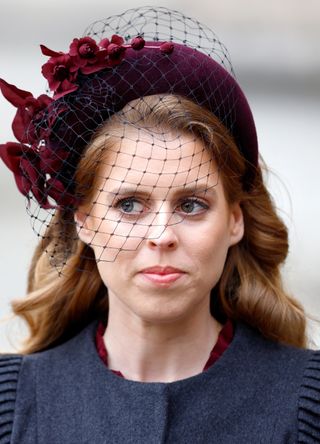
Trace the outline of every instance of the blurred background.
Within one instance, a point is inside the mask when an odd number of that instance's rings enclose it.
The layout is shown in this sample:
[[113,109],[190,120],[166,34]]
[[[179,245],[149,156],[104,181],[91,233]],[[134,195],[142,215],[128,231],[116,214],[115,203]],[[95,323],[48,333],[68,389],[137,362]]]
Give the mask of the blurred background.
[[[280,213],[289,228],[291,245],[289,257],[283,271],[287,289],[301,301],[309,314],[320,319],[320,207],[318,193],[320,189],[320,144],[319,140],[320,112],[320,0],[268,0],[198,0],[194,2],[184,0],[140,1],[136,4],[125,0],[110,2],[99,0],[80,0],[67,2],[63,0],[11,0],[2,3],[0,19],[0,77],[37,96],[45,91],[46,83],[41,74],[41,65],[47,60],[40,52],[39,44],[43,43],[51,49],[66,51],[72,38],[82,36],[85,29],[91,22],[122,12],[129,8],[147,5],[170,7],[197,19],[212,28],[229,50],[237,78],[251,105],[256,123],[261,154],[270,168],[268,183]],[[31,256],[37,240],[25,211],[25,199],[16,189],[12,174],[0,163],[0,319],[11,317],[10,300],[24,296],[27,272]],[[0,323],[0,352],[13,351],[27,331],[22,321],[10,319]],[[11,125],[15,110],[1,95],[0,100],[0,143],[13,140]],[[309,322],[310,336],[320,348],[320,324]]]

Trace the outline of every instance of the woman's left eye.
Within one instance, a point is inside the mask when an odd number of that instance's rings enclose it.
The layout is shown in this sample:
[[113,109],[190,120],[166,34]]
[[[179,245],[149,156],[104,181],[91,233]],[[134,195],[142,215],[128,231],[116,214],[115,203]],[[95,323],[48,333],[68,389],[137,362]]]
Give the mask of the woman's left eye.
[[188,213],[186,214],[198,213],[205,209],[208,209],[208,206],[203,202],[197,199],[190,199],[192,198],[184,200],[180,205],[180,209],[181,208],[183,212]]
[[[121,199],[114,204],[116,208],[120,210],[124,214],[131,216],[136,216],[140,215],[145,212],[145,207],[144,203],[132,197]],[[193,198],[188,198],[183,200],[176,206],[174,211],[182,212],[189,215],[193,215],[198,214],[205,210],[209,208],[205,203],[197,199]]]

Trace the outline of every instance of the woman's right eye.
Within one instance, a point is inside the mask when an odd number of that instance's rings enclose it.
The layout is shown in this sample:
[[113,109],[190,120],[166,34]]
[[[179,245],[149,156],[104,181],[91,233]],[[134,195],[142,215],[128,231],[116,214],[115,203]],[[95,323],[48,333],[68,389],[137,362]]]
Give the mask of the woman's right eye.
[[143,212],[143,204],[134,198],[124,198],[126,199],[122,199],[118,200],[115,204],[115,207],[125,213],[130,214],[135,213],[133,214],[138,214]]

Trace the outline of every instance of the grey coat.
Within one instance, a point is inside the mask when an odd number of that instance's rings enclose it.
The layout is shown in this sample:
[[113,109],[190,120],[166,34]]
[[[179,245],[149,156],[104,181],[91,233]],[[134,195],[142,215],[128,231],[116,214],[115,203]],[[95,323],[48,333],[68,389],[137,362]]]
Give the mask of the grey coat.
[[242,323],[236,323],[234,340],[215,364],[206,371],[190,378],[169,383],[148,383],[126,380],[107,369],[96,351],[94,339],[98,322],[94,321],[74,338],[55,348],[26,356],[16,355],[0,355],[0,444],[107,444],[214,443],[221,444],[320,443],[320,351],[302,350],[278,344],[265,339],[255,330]]

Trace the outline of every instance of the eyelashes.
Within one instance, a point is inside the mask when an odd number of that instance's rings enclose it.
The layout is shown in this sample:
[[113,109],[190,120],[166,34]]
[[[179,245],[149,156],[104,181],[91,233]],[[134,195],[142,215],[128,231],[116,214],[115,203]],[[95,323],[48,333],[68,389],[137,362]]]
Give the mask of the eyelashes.
[[[152,211],[149,207],[145,202],[133,196],[117,199],[113,202],[113,207],[126,217],[133,217],[135,218],[140,217]],[[200,215],[210,208],[205,202],[198,198],[192,197],[188,197],[180,200],[174,208],[172,212],[178,212],[184,215],[189,216]]]

